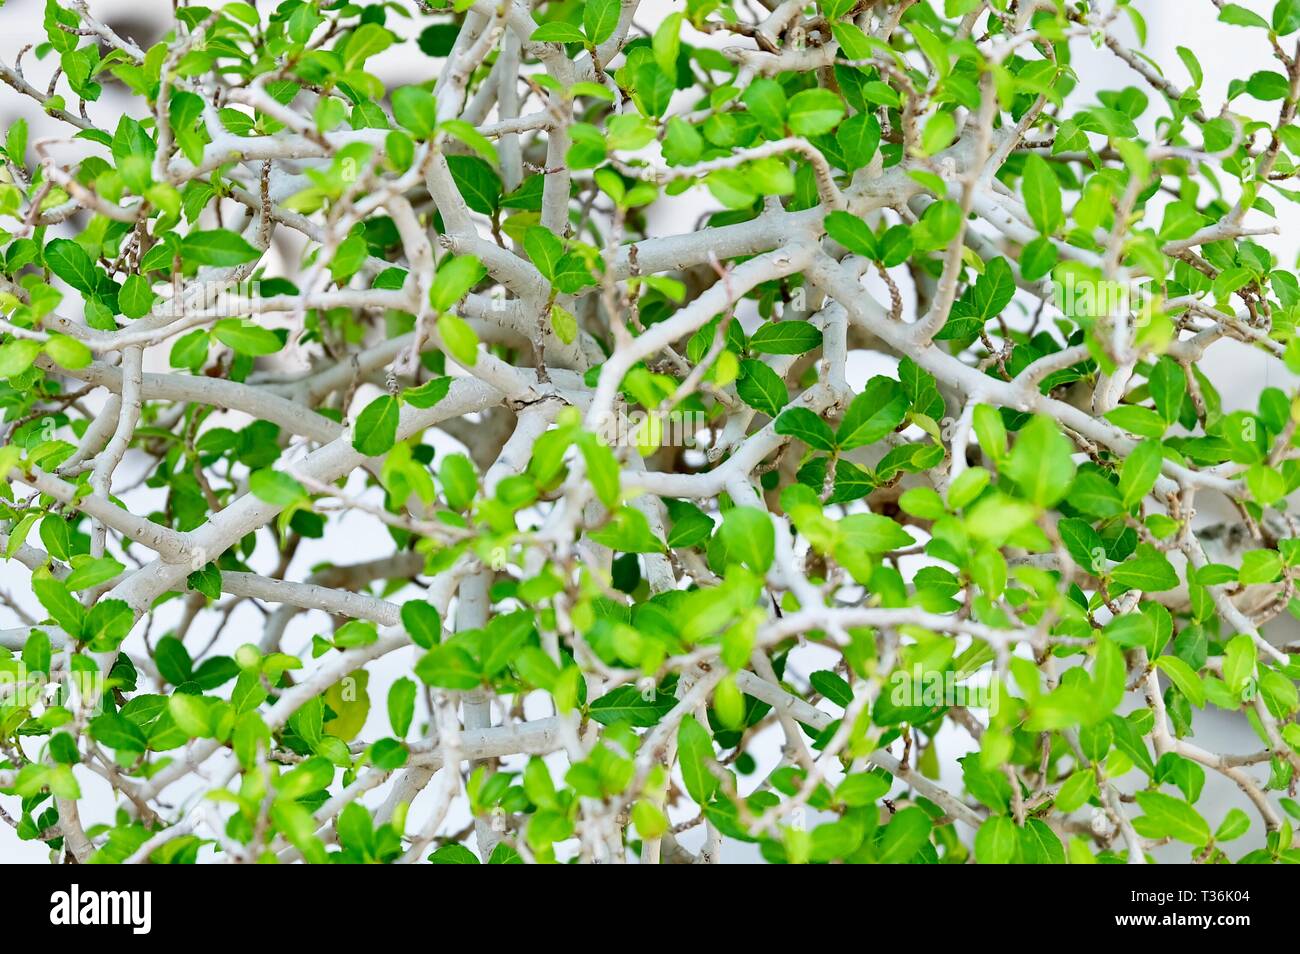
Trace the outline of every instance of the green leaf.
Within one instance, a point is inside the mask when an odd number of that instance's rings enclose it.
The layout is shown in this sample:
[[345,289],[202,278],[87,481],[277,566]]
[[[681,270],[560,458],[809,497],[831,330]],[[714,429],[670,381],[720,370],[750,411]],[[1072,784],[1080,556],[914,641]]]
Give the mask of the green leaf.
[[374,847],[373,821],[368,811],[358,802],[350,802],[338,815],[336,826],[340,845],[346,849],[360,853],[364,857],[369,857]]
[[831,131],[844,116],[845,106],[841,98],[829,90],[820,88],[812,88],[796,93],[789,101],[787,122],[792,132],[801,136],[809,137],[822,135]]
[[1065,864],[1064,849],[1056,833],[1042,820],[1030,817],[1020,831],[1020,860],[1025,863],[1040,864]]
[[1069,813],[1078,810],[1091,798],[1098,794],[1095,776],[1090,768],[1076,771],[1062,784],[1055,801],[1055,807],[1063,812]]
[[299,799],[307,795],[321,790],[329,786],[334,776],[334,768],[326,758],[319,756],[315,756],[302,762],[296,767],[282,774],[275,783],[281,799]]
[[1238,575],[1240,581],[1248,585],[1274,582],[1279,576],[1283,567],[1282,557],[1277,551],[1262,549],[1247,551],[1242,558],[1242,565]]
[[923,808],[912,806],[898,811],[886,827],[880,845],[879,864],[896,864],[908,862],[928,841],[932,825],[930,818]]
[[971,467],[961,472],[957,478],[950,483],[947,493],[949,505],[954,509],[962,509],[978,498],[991,481],[991,477],[988,471],[982,467]]
[[1168,356],[1162,356],[1156,363],[1148,378],[1150,392],[1156,406],[1166,424],[1171,425],[1178,420],[1186,393],[1186,378],[1181,366]]
[[283,507],[308,498],[303,486],[289,474],[269,468],[265,468],[253,472],[249,477],[249,490],[258,498],[273,505]]
[[127,187],[137,194],[143,194],[151,182],[151,165],[156,152],[156,145],[139,122],[128,116],[122,115],[119,120],[110,148],[120,176]]
[[1021,275],[1027,281],[1037,281],[1047,275],[1056,264],[1058,260],[1058,252],[1056,247],[1048,238],[1040,237],[1028,243],[1023,249],[1021,256]]
[[1091,516],[1103,518],[1117,516],[1124,511],[1121,497],[1114,484],[1101,474],[1094,470],[1081,470],[1076,477],[1069,492],[1069,501],[1074,508]]
[[690,797],[700,806],[706,805],[718,790],[719,781],[709,769],[715,758],[712,740],[707,731],[693,715],[687,714],[683,718],[678,730],[678,757],[684,784]]
[[173,368],[185,368],[196,373],[206,363],[209,351],[210,338],[208,332],[202,329],[198,329],[176,339],[169,353],[169,365]]
[[1230,3],[1225,5],[1220,9],[1219,20],[1228,24],[1249,27],[1258,27],[1268,30],[1270,27],[1269,23],[1256,13],[1238,4]]
[[1029,500],[1041,506],[1051,506],[1064,496],[1075,476],[1075,466],[1071,458],[1071,445],[1048,416],[1036,415],[1019,432],[1015,445],[1003,468],[1004,473],[1015,482]]
[[259,357],[277,352],[283,348],[283,342],[280,336],[271,330],[237,318],[228,318],[218,321],[214,327],[213,334],[219,341],[238,353],[252,357]]
[[879,259],[878,243],[875,233],[866,222],[850,213],[841,211],[834,211],[827,215],[823,223],[828,235],[846,249],[851,252],[872,260]]
[[222,576],[215,564],[210,562],[199,569],[187,575],[186,583],[189,588],[204,595],[210,599],[219,599],[221,592]]
[[524,234],[524,247],[529,258],[546,279],[553,280],[557,266],[565,251],[563,242],[548,229],[539,225],[527,229]]
[[587,39],[593,44],[599,45],[612,36],[618,24],[621,10],[621,0],[590,0],[582,5],[583,15],[583,24]]
[[241,236],[229,230],[219,229],[190,232],[181,239],[181,256],[186,263],[204,266],[231,267],[259,259],[263,252],[254,247]]
[[774,559],[775,533],[770,516],[761,510],[751,507],[733,507],[724,515],[719,532],[729,561],[740,562],[759,575],[766,574]]
[[837,431],[835,441],[841,451],[873,444],[890,434],[904,421],[910,403],[900,384],[892,379],[884,376],[875,376],[869,380],[863,392],[856,396],[845,413]]
[[204,738],[211,734],[211,725],[209,717],[209,709],[203,697],[177,692],[168,698],[168,711],[177,728],[189,738]]
[[1244,834],[1249,830],[1251,822],[1249,816],[1239,808],[1232,808],[1226,814],[1223,821],[1214,834],[1215,841],[1220,843],[1234,840]]
[[25,667],[32,672],[39,672],[49,674],[51,671],[52,647],[49,635],[42,630],[32,629],[23,647],[22,660]]
[[453,843],[441,846],[426,858],[432,864],[458,864],[477,865],[481,863],[474,853],[462,845]]
[[402,402],[419,409],[427,409],[435,406],[446,397],[450,390],[453,379],[449,376],[441,376],[432,379],[417,387],[405,389],[402,393]]
[[1148,544],[1139,544],[1136,556],[1112,569],[1110,577],[1113,581],[1127,588],[1140,590],[1144,592],[1159,592],[1175,588],[1178,584],[1178,577],[1173,567],[1163,553]]
[[1246,89],[1249,94],[1259,100],[1264,101],[1283,100],[1289,95],[1289,82],[1286,76],[1279,72],[1270,70],[1261,70],[1252,74],[1246,82]]
[[996,408],[981,403],[974,408],[972,419],[973,428],[980,446],[995,462],[999,462],[1007,453],[1007,432],[1000,413]]
[[534,617],[532,611],[521,611],[513,613],[494,616],[489,622],[484,632],[481,651],[484,674],[490,677],[500,672],[524,646],[533,631]]
[[413,680],[401,676],[390,688],[387,700],[387,707],[390,724],[396,737],[400,739],[407,735],[414,717],[414,704],[417,686]]
[[33,363],[42,350],[42,345],[40,341],[23,338],[11,340],[0,347],[0,378],[9,378],[17,376],[27,370]]
[[143,733],[135,723],[112,711],[96,717],[88,725],[90,735],[99,743],[117,751],[132,753],[143,753],[147,747],[147,742]]
[[858,113],[843,121],[836,132],[836,141],[848,169],[856,171],[867,166],[875,156],[881,139],[881,129],[879,121],[873,113]]
[[100,274],[90,256],[80,244],[68,239],[53,239],[44,247],[44,259],[48,268],[71,287],[87,295],[94,292],[99,283]]
[[493,215],[498,209],[502,191],[502,183],[499,176],[489,163],[476,156],[451,155],[447,157],[447,163],[455,184],[470,209],[485,215]]
[[1160,473],[1163,461],[1162,445],[1157,440],[1147,440],[1135,447],[1122,464],[1118,487],[1125,507],[1132,507],[1151,491]]
[[531,42],[546,43],[574,43],[585,44],[587,38],[577,26],[564,20],[555,20],[539,26],[530,36]]
[[1015,861],[1020,838],[1019,831],[1012,819],[1004,815],[992,815],[981,825],[974,842],[975,856],[980,864],[1009,864]]
[[1257,648],[1254,640],[1249,634],[1240,634],[1230,639],[1225,648],[1222,670],[1223,679],[1229,690],[1235,696],[1239,696],[1255,673],[1257,661]]
[[499,159],[496,148],[490,140],[479,132],[474,126],[464,120],[456,119],[444,120],[440,125],[439,129],[470,148],[486,161],[490,163],[498,163]]
[[391,450],[396,440],[396,433],[400,414],[398,401],[390,395],[385,394],[377,398],[367,405],[358,416],[353,429],[352,446],[359,452],[368,457],[379,456]]
[[439,470],[439,476],[448,505],[453,509],[459,511],[467,509],[478,492],[478,476],[473,464],[464,454],[452,454],[444,457]]
[[626,553],[662,553],[666,547],[651,531],[646,516],[640,511],[630,507],[624,506],[614,511],[605,525],[589,535],[593,541],[616,551]]
[[709,539],[713,532],[715,525],[712,519],[702,511],[692,505],[682,503],[673,508],[673,524],[668,536],[668,546],[672,548],[693,547]]
[[[66,560],[72,551],[70,524],[67,520],[55,514],[50,514],[41,519],[40,536],[49,552],[57,559]],[[30,527],[39,515],[30,512],[17,526],[10,530],[5,556],[11,558],[25,540]]]
[[761,327],[750,337],[749,344],[752,351],[769,354],[795,355],[805,353],[821,345],[822,341],[822,332],[806,322],[794,320],[768,322]]
[[79,340],[66,335],[58,334],[51,334],[44,346],[45,353],[60,366],[69,370],[76,370],[88,366],[92,360],[92,354],[88,346]]
[[1145,407],[1134,405],[1122,405],[1104,414],[1105,418],[1128,432],[1141,436],[1156,439],[1160,438],[1168,426],[1157,412]]
[[404,603],[401,610],[401,619],[404,627],[414,643],[422,648],[429,649],[441,642],[441,618],[436,608],[424,600],[412,599]]
[[1260,462],[1252,466],[1245,474],[1246,483],[1256,501],[1262,505],[1271,505],[1285,497],[1288,491],[1286,478],[1276,470]]
[[736,383],[736,390],[741,399],[753,408],[774,418],[789,401],[789,394],[785,383],[778,374],[762,361],[747,359],[741,362],[741,371]]
[[622,722],[637,727],[650,727],[658,724],[663,717],[676,703],[676,697],[658,690],[648,696],[634,685],[625,685],[617,688],[592,702],[588,709],[591,719],[603,725],[611,725]]
[[1053,235],[1064,225],[1060,182],[1045,159],[1035,153],[1029,153],[1025,160],[1022,187],[1027,212],[1039,231],[1045,235]]
[[571,344],[576,340],[578,333],[578,326],[576,316],[558,304],[553,302],[550,309],[551,325],[557,337],[564,344]]
[[586,467],[587,475],[598,498],[607,509],[612,509],[619,503],[620,491],[619,464],[612,451],[593,434],[587,432],[579,436],[578,442]]
[[91,558],[85,555],[80,555],[73,558],[74,569],[62,580],[69,590],[76,592],[89,589],[114,579],[122,573],[125,568],[123,564],[110,557]]
[[463,255],[444,260],[438,267],[430,293],[430,303],[435,310],[443,312],[455,305],[487,272],[477,256]]
[[25,119],[19,118],[12,123],[6,136],[4,148],[10,160],[20,168],[25,166],[25,157],[28,134],[28,124]]
[[1162,655],[1156,661],[1155,665],[1166,674],[1182,694],[1196,707],[1203,708],[1206,700],[1205,688],[1200,676],[1184,661],[1176,656]]
[[307,43],[316,27],[325,21],[310,4],[301,4],[293,9],[288,21],[288,35],[295,43],[302,44]]
[[173,685],[180,685],[193,679],[193,662],[190,654],[179,639],[171,635],[162,637],[155,648],[154,657],[160,673],[167,682]]
[[1106,548],[1100,536],[1089,522],[1077,518],[1067,518],[1058,522],[1057,531],[1071,557],[1078,566],[1090,574],[1101,576],[1105,571]]
[[1286,36],[1300,29],[1300,0],[1277,0],[1273,10],[1272,19],[1273,31],[1279,36]]
[[477,667],[470,655],[461,647],[453,645],[436,645],[416,663],[415,673],[425,684],[450,689],[464,691],[477,688],[482,681]]
[[888,517],[872,513],[856,513],[842,518],[837,525],[843,538],[844,545],[853,550],[873,554],[878,554],[908,547],[916,542],[914,538],[898,524]]
[[590,269],[581,255],[575,252],[571,252],[564,255],[557,264],[554,276],[552,280],[557,290],[564,294],[575,294],[585,287],[596,283]]
[[760,78],[751,83],[742,96],[748,114],[756,120],[770,138],[779,138],[783,135],[789,107],[788,99],[781,84],[770,78]]
[[364,65],[365,61],[389,48],[393,43],[394,38],[392,33],[378,24],[371,22],[363,22],[348,38],[344,55],[344,67],[349,70]]
[[1203,846],[1210,841],[1211,833],[1208,824],[1191,806],[1181,799],[1154,791],[1136,792],[1136,799],[1152,829],[1148,834],[1153,834],[1157,837],[1170,837],[1197,847]]
[[116,648],[126,637],[135,623],[135,617],[128,604],[124,600],[104,598],[98,601],[87,614],[82,637],[91,642],[91,647],[96,651],[108,651]]
[[71,594],[66,584],[47,575],[34,575],[31,582],[33,592],[52,620],[66,633],[74,638],[79,638],[84,630],[86,619],[86,611],[82,606]]
[[393,91],[392,98],[393,115],[397,122],[418,139],[426,139],[431,136],[437,124],[437,103],[432,93],[420,86],[402,86]]
[[118,300],[121,311],[128,318],[137,319],[149,313],[152,308],[156,297],[147,278],[141,275],[130,275],[125,281],[119,293]]
[[986,265],[984,274],[978,278],[972,291],[972,300],[978,317],[986,321],[1000,315],[1014,295],[1016,288],[1013,274],[1005,258],[999,257],[991,260]]
[[1154,623],[1151,617],[1141,612],[1116,615],[1106,625],[1104,630],[1109,642],[1126,649],[1137,648],[1146,648],[1150,654],[1156,651],[1156,639]]
[[703,138],[694,126],[687,123],[679,117],[670,117],[667,123],[663,143],[663,155],[670,165],[681,165],[690,164],[698,160],[702,152],[704,144]]
[[814,690],[818,692],[828,700],[846,710],[854,698],[852,688],[844,678],[829,670],[819,670],[810,675],[809,680]]
[[828,423],[812,411],[804,407],[789,407],[775,421],[775,430],[777,434],[793,437],[802,441],[810,447],[819,450],[832,451],[835,447],[835,437]]
[[675,81],[677,73],[677,65],[680,49],[680,33],[684,15],[680,12],[674,12],[665,17],[655,31],[652,41],[652,49],[655,61],[664,74]]
[[447,353],[463,366],[472,367],[477,362],[479,340],[477,334],[469,324],[459,317],[451,314],[442,314],[437,321],[437,331]]
[[660,837],[669,828],[669,821],[661,809],[645,799],[637,800],[632,810],[631,819],[642,839]]
[[836,800],[851,807],[860,807],[874,804],[879,799],[889,793],[890,785],[882,775],[874,772],[861,772],[847,775],[835,791]]
[[926,156],[931,156],[948,147],[951,143],[956,132],[956,121],[952,113],[947,111],[942,111],[934,114],[926,123],[921,135],[920,152]]

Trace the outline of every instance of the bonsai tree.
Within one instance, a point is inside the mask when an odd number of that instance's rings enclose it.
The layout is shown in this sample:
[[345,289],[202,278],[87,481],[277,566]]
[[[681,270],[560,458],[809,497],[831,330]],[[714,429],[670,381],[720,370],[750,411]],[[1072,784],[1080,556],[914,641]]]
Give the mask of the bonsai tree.
[[[1157,64],[1141,51],[1144,20],[1126,0],[849,0],[671,3],[640,10],[635,0],[179,4],[148,46],[96,17],[84,0],[47,0],[43,44],[4,55],[5,103],[30,115],[8,129],[0,194],[3,535],[9,626],[0,636],[0,784],[7,840],[42,841],[63,862],[555,862],[1091,862],[1296,861],[1299,667],[1275,618],[1292,608],[1300,541],[1286,498],[1300,483],[1296,430],[1298,277],[1269,249],[1300,158],[1300,2],[1278,0],[1269,17],[1232,3],[1190,4],[1187,15],[1217,20],[1218,47]],[[1226,406],[1202,368],[1233,347],[1262,352],[1278,371],[1241,409]],[[1219,98],[1205,95],[1199,55],[1266,38],[1273,57]],[[1083,95],[1073,57],[1091,46],[1106,89]],[[1214,751],[1196,738],[1207,721],[1236,726],[1239,747]],[[378,77],[399,61],[415,82],[392,87]]]

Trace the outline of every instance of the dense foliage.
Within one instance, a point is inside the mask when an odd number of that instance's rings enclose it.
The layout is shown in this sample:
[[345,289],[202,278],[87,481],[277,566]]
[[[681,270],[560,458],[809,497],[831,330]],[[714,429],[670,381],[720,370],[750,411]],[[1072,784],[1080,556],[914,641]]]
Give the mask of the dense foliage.
[[[716,861],[755,855],[781,862],[1297,861],[1300,662],[1265,625],[1292,607],[1300,539],[1286,499],[1300,485],[1298,281],[1268,246],[1300,162],[1300,1],[1280,0],[1262,15],[1232,2],[1187,3],[1188,15],[1216,20],[1220,47],[1157,64],[1141,51],[1146,24],[1126,0],[691,0],[638,7],[637,0],[181,3],[148,47],[96,18],[87,2],[47,0],[44,43],[0,63],[5,98],[34,117],[7,130],[0,195],[0,376],[3,551],[11,623],[0,635],[0,797],[10,833],[76,862]],[[1268,354],[1281,380],[1254,382],[1252,407],[1229,410],[1200,366],[1234,344]],[[1211,102],[1198,56],[1221,56],[1248,35],[1267,37],[1274,57]],[[1213,751],[1196,739],[1206,719],[1238,724],[1244,751]],[[1072,53],[1106,57],[1102,92],[1082,95]],[[399,56],[423,82],[389,89],[375,74]],[[1230,797],[1211,806],[1202,789],[1217,775]]]

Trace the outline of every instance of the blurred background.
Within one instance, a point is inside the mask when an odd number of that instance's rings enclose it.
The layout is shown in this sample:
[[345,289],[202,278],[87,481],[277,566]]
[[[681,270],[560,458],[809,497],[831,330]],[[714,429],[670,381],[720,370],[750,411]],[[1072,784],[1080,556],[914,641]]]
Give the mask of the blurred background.
[[[1201,95],[1208,114],[1218,113],[1230,81],[1274,64],[1264,32],[1220,24],[1211,0],[1139,0],[1149,30],[1145,51],[1180,88],[1190,82],[1175,47],[1194,49],[1206,74]],[[1211,349],[1201,369],[1222,393],[1225,409],[1254,408],[1261,389],[1271,384],[1290,388],[1288,371],[1262,352],[1227,339]],[[286,576],[301,580],[320,562],[354,563],[391,554],[393,545],[382,525],[361,513],[333,517],[324,540],[304,540]],[[1146,134],[1164,102],[1115,56],[1080,39],[1072,47],[1080,84],[1070,99],[1077,106],[1094,103],[1097,90],[1137,86],[1150,95]],[[172,0],[89,0],[92,13],[145,49],[160,38],[171,23]],[[7,0],[0,9],[0,61],[11,67],[23,48],[44,42],[43,0]],[[1216,752],[1255,752],[1260,745],[1243,719],[1198,709],[1195,718],[1196,743]],[[441,66],[410,44],[391,48],[367,64],[389,87],[428,81]],[[371,717],[361,737],[373,740],[389,733],[384,704],[390,682],[410,670],[415,657],[408,648],[370,665]],[[655,234],[689,231],[715,203],[705,190],[698,188],[664,203],[652,219]],[[0,130],[21,117],[29,121],[32,138],[67,135],[67,127],[43,115],[33,102],[0,84]],[[265,617],[246,601],[238,606],[208,654],[227,653],[259,637]],[[1300,213],[1291,203],[1272,197],[1279,211],[1281,234],[1258,240],[1277,253],[1281,267],[1294,268],[1300,241]],[[958,793],[962,786],[957,758],[978,747],[962,729],[949,728],[937,740],[943,785]],[[111,130],[122,112],[141,108],[113,78],[105,76],[103,97],[85,107],[94,122]],[[30,573],[14,560],[0,562],[0,590],[34,617],[44,615],[30,591]],[[1210,772],[1200,806],[1213,829],[1229,806],[1249,807],[1234,786]],[[86,799],[80,815],[85,826],[112,821],[112,795],[98,775],[80,775]],[[312,612],[297,615],[283,640],[287,652],[304,653],[314,633],[328,633],[332,622],[324,613]],[[49,854],[39,842],[21,842],[8,826],[0,824],[0,862],[45,862]],[[887,356],[857,353],[851,356],[849,383],[859,390],[871,374],[892,372],[897,362]],[[786,679],[806,687],[808,674],[833,662],[831,655],[812,647],[793,653]],[[758,740],[758,770],[742,781],[742,790],[750,790],[780,758],[780,730],[770,730]],[[269,275],[294,275],[302,244],[290,237],[278,243],[269,260]],[[652,31],[663,16],[683,5],[669,0],[644,0],[635,22],[642,31]],[[145,476],[150,459],[131,453],[118,471],[115,488],[133,487]],[[123,496],[136,513],[146,513],[162,504],[162,493],[140,486]],[[29,82],[43,90],[54,68],[27,51],[22,64]],[[195,654],[206,645],[220,614],[210,612],[191,629],[187,641]],[[1241,96],[1232,108],[1272,123],[1276,107]],[[151,631],[154,641],[176,622],[181,604],[175,601],[160,609]],[[1252,811],[1252,832],[1229,847],[1234,857],[1263,843],[1263,831]],[[428,19],[390,16],[389,27],[413,40]],[[736,38],[701,35],[688,28],[683,40],[699,46],[737,45]],[[1275,643],[1297,638],[1300,628],[1285,614],[1270,626],[1288,631],[1269,634]],[[169,344],[146,353],[146,370],[167,372]],[[730,844],[724,861],[754,861],[758,853],[750,846]],[[228,412],[210,417],[207,426],[243,427],[249,420]],[[1201,521],[1235,520],[1229,508],[1214,512],[1202,499]],[[264,545],[251,563],[265,573],[274,567],[274,554]],[[462,448],[448,436],[430,432],[439,454]],[[427,810],[418,798],[408,821],[408,830],[417,830]],[[286,372],[307,364],[301,354],[276,357]],[[178,808],[198,794],[178,785],[170,791]],[[1272,0],[1238,0],[1268,18]],[[21,623],[10,608],[0,605],[0,628]],[[684,846],[697,848],[703,834],[698,827],[681,836]],[[470,819],[464,814],[450,816],[444,830],[457,830]],[[1160,851],[1170,860],[1186,860],[1185,848]],[[366,802],[378,805],[388,790],[386,785],[371,793]],[[1117,32],[1132,39],[1132,25],[1121,15]],[[375,395],[362,389],[354,406],[361,407]],[[364,481],[356,477],[347,492],[361,495]],[[16,815],[17,799],[3,798],[0,804]],[[140,626],[126,645],[142,648]],[[400,602],[416,594],[410,588],[392,597]],[[1267,765],[1247,770],[1263,780]],[[272,7],[268,0],[255,0],[260,10]],[[1254,225],[1267,224],[1255,213]],[[887,299],[883,286],[873,289]],[[414,3],[400,4],[414,13]]]

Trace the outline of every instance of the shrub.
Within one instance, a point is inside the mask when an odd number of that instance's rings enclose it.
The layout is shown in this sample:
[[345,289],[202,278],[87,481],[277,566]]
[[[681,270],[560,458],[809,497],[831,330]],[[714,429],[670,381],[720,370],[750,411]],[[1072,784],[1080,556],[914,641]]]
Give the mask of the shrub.
[[[1266,623],[1291,607],[1300,548],[1286,500],[1300,482],[1294,381],[1258,382],[1252,407],[1230,411],[1200,365],[1229,338],[1298,373],[1300,283],[1268,247],[1297,168],[1300,2],[1279,0],[1270,17],[1218,3],[1222,48],[1267,34],[1276,58],[1211,102],[1195,50],[1158,65],[1125,38],[1146,31],[1129,3],[973,0],[740,4],[687,0],[654,25],[634,1],[371,4],[306,0],[179,7],[148,47],[95,18],[83,2],[47,2],[44,44],[0,70],[8,100],[35,116],[8,129],[0,194],[4,556],[26,567],[4,639],[0,782],[21,837],[79,861],[711,861],[754,856],[782,862],[1026,862],[1298,860],[1292,838],[1299,745],[1297,663]],[[1228,754],[1198,745],[1196,728],[1218,710],[1256,741]],[[1083,96],[1071,53],[1092,41],[1108,89]],[[1208,773],[1229,779],[1236,802],[1208,807]],[[402,62],[415,82],[393,88],[380,79]]]

